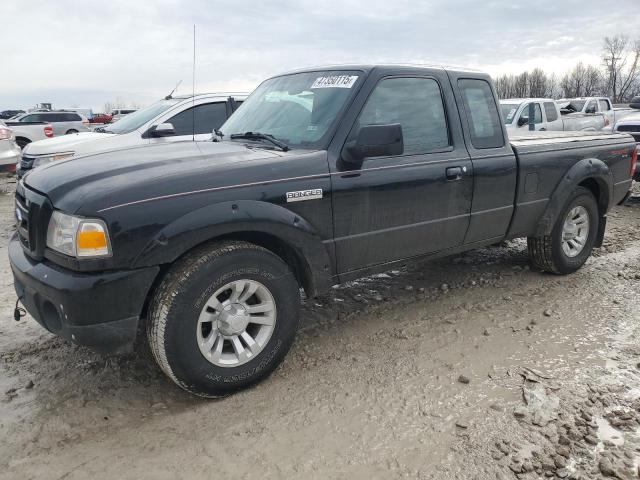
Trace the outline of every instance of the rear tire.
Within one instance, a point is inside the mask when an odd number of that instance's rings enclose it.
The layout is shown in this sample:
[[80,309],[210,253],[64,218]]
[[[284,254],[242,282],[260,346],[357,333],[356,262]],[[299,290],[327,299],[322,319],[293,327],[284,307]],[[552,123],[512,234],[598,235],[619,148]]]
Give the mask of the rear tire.
[[529,256],[534,266],[544,271],[557,274],[567,274],[575,272],[584,264],[590,255],[595,243],[599,225],[599,215],[597,203],[591,191],[583,187],[577,187],[572,193],[557,219],[550,235],[527,238]]
[[291,270],[278,256],[263,248],[247,242],[225,241],[196,248],[174,264],[156,289],[150,304],[149,313],[148,340],[155,359],[161,368],[178,386],[195,395],[210,398],[224,396],[254,384],[268,376],[282,361],[293,342],[297,328],[300,304],[299,286]]

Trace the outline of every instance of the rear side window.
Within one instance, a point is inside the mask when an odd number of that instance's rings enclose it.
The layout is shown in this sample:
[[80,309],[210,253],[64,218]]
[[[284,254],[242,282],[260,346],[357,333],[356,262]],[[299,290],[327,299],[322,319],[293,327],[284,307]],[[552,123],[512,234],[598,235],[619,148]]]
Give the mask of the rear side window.
[[361,113],[357,124],[352,135],[357,136],[360,127],[367,125],[380,124],[400,124],[403,132],[404,150],[405,155],[419,154],[441,150],[450,146],[446,117],[439,85],[435,80],[428,78],[393,78],[383,80],[375,87]]
[[493,94],[489,83],[483,80],[473,79],[460,79],[458,85],[462,94],[463,102],[469,126],[471,141],[474,147],[478,149],[497,148],[504,146],[504,141],[501,122]]
[[546,115],[547,120],[548,122],[552,122],[558,119],[557,109],[555,104],[552,102],[544,102],[544,107]]
[[598,100],[600,111],[606,111],[610,110],[610,106],[608,100],[604,99],[599,99],[601,100]]

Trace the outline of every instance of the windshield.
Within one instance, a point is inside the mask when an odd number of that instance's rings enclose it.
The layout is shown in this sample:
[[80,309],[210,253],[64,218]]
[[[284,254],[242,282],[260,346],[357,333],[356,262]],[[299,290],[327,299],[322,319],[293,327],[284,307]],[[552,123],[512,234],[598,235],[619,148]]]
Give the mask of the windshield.
[[520,105],[519,103],[502,103],[500,104],[502,119],[503,117],[503,122],[507,125],[512,123],[515,117],[517,110]]
[[250,132],[269,135],[290,147],[311,148],[324,148],[334,124],[356,89],[356,84],[363,72],[354,71],[323,71],[299,73],[270,79],[262,83],[220,129],[226,139],[232,135]]
[[128,133],[137,129],[160,114],[164,112],[181,101],[181,99],[171,99],[169,100],[161,100],[145,108],[138,110],[115,122],[104,127],[104,131],[109,133],[122,134]]

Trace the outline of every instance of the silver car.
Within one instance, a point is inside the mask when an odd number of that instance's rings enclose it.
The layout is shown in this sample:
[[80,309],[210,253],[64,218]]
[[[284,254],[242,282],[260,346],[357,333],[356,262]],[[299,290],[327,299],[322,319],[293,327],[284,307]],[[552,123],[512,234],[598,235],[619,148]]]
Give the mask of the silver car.
[[7,127],[6,124],[0,121],[0,171],[8,172],[12,172],[16,170],[16,166],[20,159],[21,155],[21,150],[15,140],[15,136],[12,130]]
[[89,121],[84,117],[78,113],[71,111],[42,111],[38,112],[31,112],[17,116],[13,120],[21,122],[45,122],[53,124],[54,136],[83,132],[88,132],[92,130],[89,127]]

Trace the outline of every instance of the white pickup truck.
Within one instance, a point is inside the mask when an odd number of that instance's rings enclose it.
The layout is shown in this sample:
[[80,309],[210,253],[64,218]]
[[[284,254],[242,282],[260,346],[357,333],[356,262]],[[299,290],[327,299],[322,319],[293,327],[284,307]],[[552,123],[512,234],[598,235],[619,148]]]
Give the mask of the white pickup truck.
[[519,98],[517,99],[506,99],[500,100],[501,112],[508,133],[512,134],[516,133],[520,134],[529,131],[529,106],[533,104],[533,126],[535,131],[599,131],[609,125],[608,119],[601,113],[592,114],[576,113],[562,115],[558,103],[552,99],[544,98]]
[[572,114],[576,113],[589,114],[595,114],[599,113],[604,115],[608,120],[610,125],[612,126],[626,116],[635,112],[629,108],[614,108],[611,101],[608,97],[576,97],[557,100],[557,103],[561,109],[561,114]]

